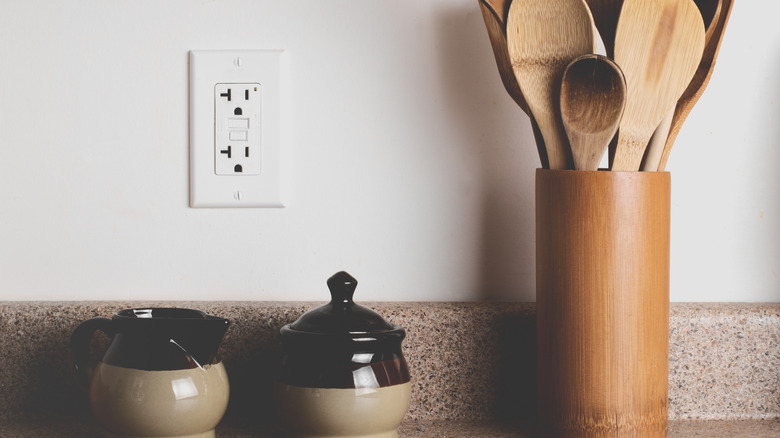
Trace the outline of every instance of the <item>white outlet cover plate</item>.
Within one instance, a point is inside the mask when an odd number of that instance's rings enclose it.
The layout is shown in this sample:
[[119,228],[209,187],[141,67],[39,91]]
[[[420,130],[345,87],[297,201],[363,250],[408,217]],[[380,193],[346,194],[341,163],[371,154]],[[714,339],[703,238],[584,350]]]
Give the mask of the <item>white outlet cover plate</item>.
[[[229,50],[207,51],[190,51],[189,61],[190,75],[190,207],[284,207],[288,203],[285,165],[288,148],[283,142],[287,139],[286,131],[287,115],[283,113],[283,102],[284,56],[284,50]],[[262,92],[262,108],[260,125],[262,164],[259,174],[220,175],[216,174],[215,151],[215,85],[226,83],[260,83]]]

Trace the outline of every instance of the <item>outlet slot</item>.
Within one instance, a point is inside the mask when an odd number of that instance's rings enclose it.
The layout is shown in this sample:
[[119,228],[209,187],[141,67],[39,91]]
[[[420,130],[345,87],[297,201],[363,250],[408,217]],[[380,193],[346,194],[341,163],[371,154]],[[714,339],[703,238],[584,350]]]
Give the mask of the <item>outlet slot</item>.
[[236,107],[234,111],[234,115],[243,115],[242,109],[240,107]]

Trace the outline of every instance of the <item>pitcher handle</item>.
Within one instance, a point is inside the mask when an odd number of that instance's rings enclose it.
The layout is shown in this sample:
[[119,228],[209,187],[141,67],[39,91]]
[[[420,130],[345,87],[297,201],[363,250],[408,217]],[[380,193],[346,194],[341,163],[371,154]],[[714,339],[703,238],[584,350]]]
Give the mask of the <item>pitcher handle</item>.
[[110,337],[114,336],[113,322],[110,318],[98,317],[89,319],[81,323],[73,332],[69,344],[71,352],[71,363],[77,379],[85,389],[89,387],[93,371],[93,366],[90,362],[89,358],[91,340],[95,332],[99,330],[105,333]]

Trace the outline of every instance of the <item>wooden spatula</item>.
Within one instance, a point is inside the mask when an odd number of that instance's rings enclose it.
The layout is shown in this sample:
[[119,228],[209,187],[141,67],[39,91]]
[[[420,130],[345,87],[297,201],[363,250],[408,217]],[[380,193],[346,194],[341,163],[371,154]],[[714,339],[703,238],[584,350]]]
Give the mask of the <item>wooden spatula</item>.
[[[676,111],[676,107],[670,110],[655,131],[648,144],[642,164],[641,170],[646,171],[658,171],[665,145],[668,139]],[[678,107],[685,98],[689,88],[698,86],[697,78],[701,78],[699,72],[703,65],[708,65],[707,48],[718,21],[722,0],[694,0],[702,16],[705,27],[705,49],[697,71],[688,87],[678,102]]]
[[628,89],[626,108],[619,128],[618,143],[612,170],[621,171],[638,171],[647,144],[656,128],[670,109],[674,107],[693,76],[700,62],[704,46],[704,25],[698,9],[692,0],[624,0],[616,32],[615,49],[615,60],[624,72]]
[[507,22],[507,38],[510,57],[515,76],[532,114],[538,125],[543,137],[551,169],[569,169],[573,167],[572,158],[561,119],[559,103],[560,81],[564,69],[569,62],[581,55],[595,52],[595,40],[593,20],[584,0],[514,0],[510,6]]
[[733,0],[723,0],[715,23],[712,27],[712,34],[705,48],[701,63],[691,82],[678,102],[667,139],[664,148],[658,169],[660,171],[664,171],[673,144],[684,122],[691,110],[703,93],[711,77],[725,30],[733,4]]

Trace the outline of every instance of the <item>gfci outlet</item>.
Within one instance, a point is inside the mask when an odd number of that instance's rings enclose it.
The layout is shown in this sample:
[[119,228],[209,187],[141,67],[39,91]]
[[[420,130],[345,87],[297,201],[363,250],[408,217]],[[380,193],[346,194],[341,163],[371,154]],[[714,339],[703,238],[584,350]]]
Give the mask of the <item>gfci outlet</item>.
[[282,103],[283,93],[282,86],[283,50],[242,50],[238,51],[190,51],[190,206],[195,207],[284,207],[286,203],[286,185],[284,181],[284,145]]
[[259,83],[247,83],[245,84],[216,84],[214,97],[215,103],[215,170],[218,175],[259,175],[262,167],[261,158],[261,87]]

